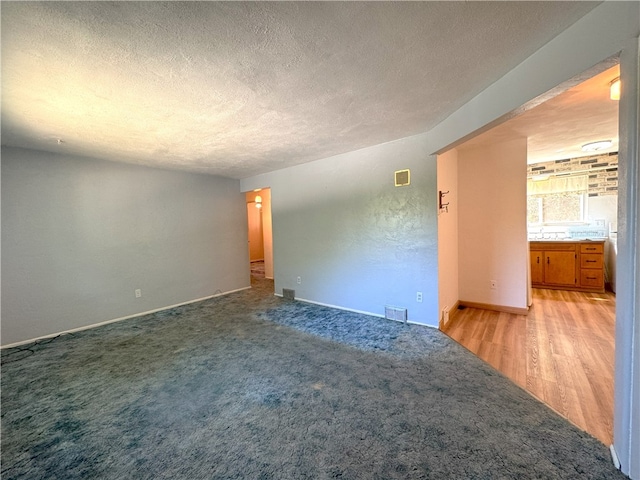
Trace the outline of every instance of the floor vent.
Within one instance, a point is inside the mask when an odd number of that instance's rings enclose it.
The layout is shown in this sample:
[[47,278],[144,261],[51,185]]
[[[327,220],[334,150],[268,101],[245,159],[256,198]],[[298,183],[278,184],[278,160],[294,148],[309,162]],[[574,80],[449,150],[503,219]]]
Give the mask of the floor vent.
[[283,298],[289,300],[295,300],[295,291],[296,290],[283,288]]
[[385,318],[387,319],[399,321],[407,323],[407,308],[401,308],[389,306],[385,306]]

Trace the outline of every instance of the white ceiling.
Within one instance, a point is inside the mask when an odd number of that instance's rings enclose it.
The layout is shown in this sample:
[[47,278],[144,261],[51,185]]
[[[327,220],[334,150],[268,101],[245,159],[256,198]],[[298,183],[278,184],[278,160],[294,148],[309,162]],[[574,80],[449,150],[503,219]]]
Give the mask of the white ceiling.
[[617,152],[619,144],[618,131],[618,102],[610,99],[610,85],[612,80],[620,76],[619,64],[615,65],[516,117],[462,144],[458,148],[463,149],[472,148],[510,139],[527,137],[528,163],[533,163],[586,156],[595,154],[581,150],[584,144],[602,140],[611,140],[613,145],[597,153]]
[[289,2],[176,2],[2,2],[2,144],[241,178],[420,133],[431,128],[592,9],[600,2]]

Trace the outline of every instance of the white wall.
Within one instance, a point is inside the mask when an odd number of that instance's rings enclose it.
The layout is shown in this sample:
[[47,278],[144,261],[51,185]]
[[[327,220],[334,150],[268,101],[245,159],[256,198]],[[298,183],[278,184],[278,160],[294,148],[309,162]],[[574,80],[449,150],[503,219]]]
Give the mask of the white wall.
[[454,309],[459,299],[458,231],[458,214],[459,210],[458,191],[458,153],[455,148],[437,157],[437,191],[447,191],[450,193],[445,196],[444,203],[449,203],[446,211],[440,211],[438,215],[438,264],[439,310],[441,313],[445,306],[449,308],[451,316],[455,311]]
[[[604,2],[425,134],[423,147],[425,155],[447,151],[479,132],[534,105],[559,85],[591,69],[600,62],[622,51],[623,83],[625,75],[634,81],[627,82],[636,93],[626,109],[621,108],[621,119],[635,129],[636,142],[629,149],[627,161],[635,175],[625,178],[621,167],[620,183],[627,182],[629,192],[638,191],[637,140],[637,75],[638,35],[640,31],[639,2]],[[619,258],[628,268],[623,294],[625,302],[621,305],[619,292],[616,340],[617,364],[630,365],[621,372],[616,368],[616,397],[615,446],[620,450],[624,473],[640,479],[639,456],[635,456],[635,465],[631,464],[632,453],[640,443],[640,425],[637,414],[630,413],[640,411],[632,401],[637,397],[637,377],[640,370],[640,354],[634,354],[639,348],[634,326],[639,320],[637,269],[637,246]],[[286,259],[287,252],[283,249],[281,257],[275,232],[279,230],[284,237],[290,231],[295,240],[306,240],[301,232],[305,225],[313,225],[313,221],[304,217],[312,217],[318,210],[306,204],[309,196],[301,192],[302,203],[297,206],[292,194],[299,177],[307,187],[312,182],[310,170],[286,169],[268,177],[253,177],[242,182],[243,191],[278,183],[287,193],[280,202],[277,190],[272,191],[274,208],[273,213],[276,281],[281,263],[288,268],[281,278],[288,285],[292,279],[292,269],[328,263],[336,269],[342,265],[331,242],[324,251],[318,248],[319,257],[310,262],[294,252],[296,258],[291,262]],[[349,166],[345,175],[325,171],[325,159],[316,163],[317,183],[324,186],[323,175],[338,183],[342,187],[329,187],[327,193],[339,195],[334,205],[341,207],[350,193],[344,182],[358,185],[360,172],[367,172],[365,179],[385,164],[380,160],[354,167],[358,152],[336,158],[344,158]],[[429,219],[418,226],[425,233],[426,249],[420,248],[413,257],[420,263],[420,276],[436,291],[437,269],[437,240],[435,236],[435,222]],[[626,231],[630,240],[638,221],[637,195],[632,194],[626,199],[621,196],[622,210],[630,213],[631,228],[619,225],[619,232]],[[421,307],[435,322],[438,316],[437,294],[430,293]],[[367,281],[372,270],[366,267],[366,256],[356,251],[354,257],[364,264],[358,273],[346,272]],[[402,274],[402,268],[392,268],[390,282],[399,280],[405,290],[412,288]],[[435,179],[424,180],[425,187],[429,188],[427,205],[432,205],[436,194]],[[296,219],[291,218],[279,226],[278,202],[283,215],[295,212]],[[382,256],[394,260],[393,250],[386,241]],[[426,157],[428,165],[427,176],[431,175],[436,166],[434,157]],[[326,159],[326,170],[338,169],[335,159]],[[367,307],[372,309],[379,303],[365,293]],[[386,216],[393,216],[394,208],[392,202],[383,209]],[[374,280],[377,293],[384,280],[378,278]],[[337,210],[337,223],[342,222],[346,215]],[[345,297],[336,291],[332,298],[337,302]],[[391,155],[389,166],[395,165],[396,156]],[[374,273],[384,275],[383,268],[377,268]],[[349,208],[351,212],[364,210],[364,205],[358,209]],[[337,230],[341,225],[335,224],[331,231]],[[288,246],[293,241],[285,238]],[[363,290],[369,286],[361,283]],[[625,61],[629,66],[625,73]],[[420,258],[419,251],[426,255]]]
[[603,195],[605,196],[588,197],[587,202],[587,219],[591,222],[597,220],[604,219],[606,222],[606,228],[608,232],[610,225],[614,231],[617,229],[617,211],[618,195]]
[[[436,199],[434,195],[436,160],[425,148],[424,134],[243,180],[241,184],[243,191],[266,186],[271,187],[276,293],[281,293],[283,288],[295,289],[298,298],[383,316],[385,304],[407,308],[410,321],[438,326]],[[394,187],[394,170],[411,169],[411,186]],[[417,291],[423,292],[423,303],[416,302]]]
[[[14,148],[2,147],[2,341],[5,345],[155,309],[249,286],[246,206],[237,181],[210,176],[181,173]],[[142,289],[142,298],[135,298],[134,289]]]
[[[639,26],[635,37],[627,42],[621,56],[621,75],[622,89],[619,112],[620,131],[618,221],[618,252],[616,288],[616,332],[614,424],[614,445],[622,465],[622,471],[633,479],[640,479],[640,289],[640,137],[640,49]],[[636,3],[636,18],[640,24],[640,4]]]
[[[458,150],[459,254],[459,293],[461,303],[468,302],[484,304],[493,306],[526,309],[528,285],[527,279],[528,251],[526,213],[526,178],[527,144],[526,137],[484,147]],[[497,289],[490,289],[490,280],[497,280]]]

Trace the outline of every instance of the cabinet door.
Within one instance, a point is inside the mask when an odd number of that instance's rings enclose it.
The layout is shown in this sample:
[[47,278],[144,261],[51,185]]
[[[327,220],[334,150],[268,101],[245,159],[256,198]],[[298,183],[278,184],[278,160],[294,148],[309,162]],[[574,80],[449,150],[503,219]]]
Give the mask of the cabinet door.
[[572,286],[576,285],[576,256],[575,252],[569,251],[545,251],[545,270],[544,279],[546,284]]
[[532,284],[540,284],[544,283],[544,257],[542,251],[530,251],[531,276],[531,280]]

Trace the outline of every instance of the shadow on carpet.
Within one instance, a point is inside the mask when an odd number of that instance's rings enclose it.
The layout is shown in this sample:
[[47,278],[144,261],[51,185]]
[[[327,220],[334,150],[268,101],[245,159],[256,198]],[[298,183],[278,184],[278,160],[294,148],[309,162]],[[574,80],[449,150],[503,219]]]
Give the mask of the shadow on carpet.
[[311,479],[544,478],[609,479],[626,478],[612,466],[607,447],[579,430],[439,331],[273,297],[273,283],[253,280],[253,289],[61,337],[49,342],[2,351],[2,479],[160,479]]

